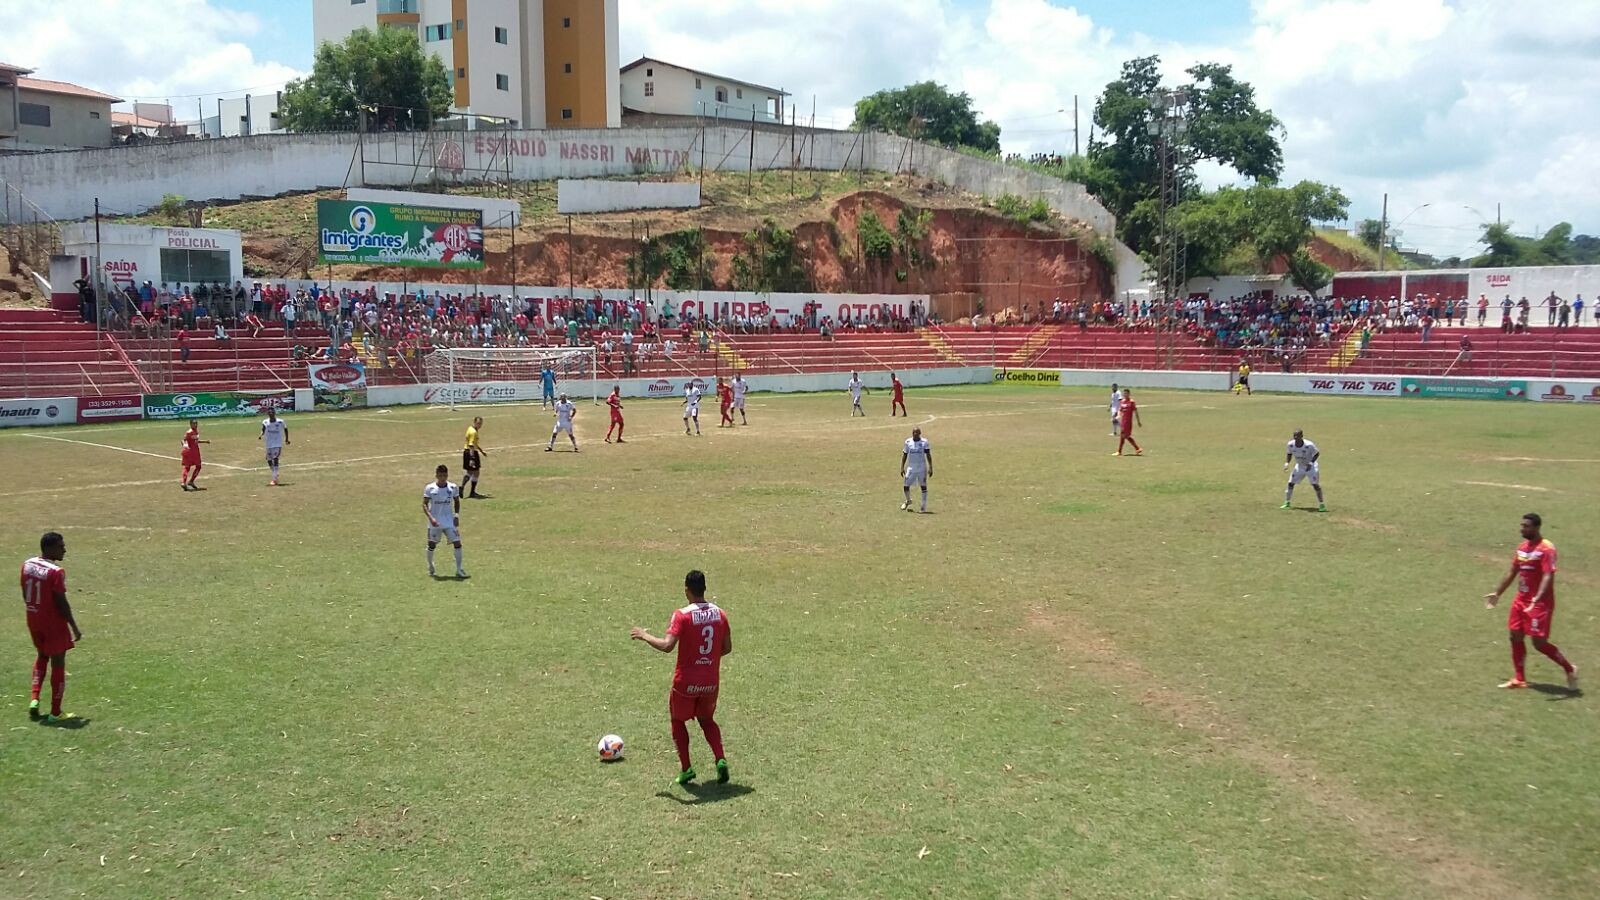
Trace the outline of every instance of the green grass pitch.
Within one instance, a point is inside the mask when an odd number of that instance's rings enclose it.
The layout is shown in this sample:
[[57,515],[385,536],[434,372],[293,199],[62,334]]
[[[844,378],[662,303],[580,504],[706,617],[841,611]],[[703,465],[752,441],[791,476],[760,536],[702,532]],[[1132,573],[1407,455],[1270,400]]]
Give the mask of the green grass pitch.
[[[78,730],[38,726],[24,712],[31,649],[19,603],[0,639],[8,723],[0,731],[0,896],[490,897],[1593,896],[1600,879],[1600,714],[1593,696],[1568,697],[1551,662],[1530,652],[1531,691],[1496,691],[1509,672],[1503,613],[1480,602],[1506,568],[1522,512],[1539,511],[1562,554],[1554,639],[1599,686],[1600,422],[1593,410],[1546,405],[1140,391],[1145,457],[1113,459],[1102,390],[985,386],[909,391],[910,422],[889,419],[882,392],[852,421],[847,396],[751,396],[750,427],[720,431],[708,400],[699,438],[683,437],[676,401],[629,401],[629,444],[603,445],[604,408],[579,407],[580,454],[542,452],[552,418],[529,406],[292,415],[283,487],[267,488],[254,421],[208,420],[204,493],[177,489],[180,423],[149,423],[0,433],[10,484],[0,537],[14,565],[36,552],[41,531],[65,533],[69,594],[87,637],[70,655],[68,709],[89,720]],[[719,714],[734,774],[732,786],[679,789],[665,706],[671,659],[627,638],[630,625],[661,631],[696,566],[734,625]],[[467,582],[426,577],[420,493],[439,461],[456,468],[471,415],[485,416],[485,499],[464,506]],[[931,516],[903,514],[897,467],[910,424],[921,424],[934,449]],[[1319,515],[1308,483],[1283,512],[1283,446],[1296,426],[1321,446],[1329,513]],[[623,763],[600,764],[594,743],[610,731],[629,742]],[[713,761],[693,727],[695,762],[704,780]]]

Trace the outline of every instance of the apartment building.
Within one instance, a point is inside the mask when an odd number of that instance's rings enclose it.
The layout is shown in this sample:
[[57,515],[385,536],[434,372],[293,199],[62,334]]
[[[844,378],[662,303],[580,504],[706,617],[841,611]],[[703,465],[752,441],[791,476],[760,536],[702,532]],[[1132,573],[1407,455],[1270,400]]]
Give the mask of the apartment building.
[[316,43],[340,41],[359,28],[403,28],[415,34],[425,51],[439,58],[451,75],[454,96],[453,111],[477,119],[481,125],[493,120],[528,128],[600,128],[621,126],[621,112],[617,0],[313,0],[313,30]]

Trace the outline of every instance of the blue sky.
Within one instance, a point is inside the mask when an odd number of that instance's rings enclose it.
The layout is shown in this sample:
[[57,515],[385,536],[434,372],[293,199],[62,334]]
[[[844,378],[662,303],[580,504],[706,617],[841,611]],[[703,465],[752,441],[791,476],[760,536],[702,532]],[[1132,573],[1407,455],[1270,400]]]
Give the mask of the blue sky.
[[[1474,253],[1480,210],[1492,217],[1497,202],[1519,232],[1570,220],[1579,232],[1600,233],[1600,117],[1595,116],[1600,0],[1082,0],[620,0],[622,56],[648,55],[788,89],[805,112],[815,97],[821,125],[848,126],[854,101],[875,90],[930,78],[970,94],[983,115],[1001,123],[1006,150],[1028,152],[1070,148],[1072,96],[1083,99],[1085,137],[1093,99],[1127,58],[1155,53],[1173,76],[1199,60],[1231,64],[1284,123],[1285,178],[1325,180],[1347,192],[1353,219],[1376,217],[1386,192],[1396,221],[1411,213],[1400,240],[1441,255]],[[38,68],[40,76],[72,81],[129,98],[171,99],[181,112],[214,103],[219,92],[276,86],[310,68],[311,0],[0,0],[0,60]]]

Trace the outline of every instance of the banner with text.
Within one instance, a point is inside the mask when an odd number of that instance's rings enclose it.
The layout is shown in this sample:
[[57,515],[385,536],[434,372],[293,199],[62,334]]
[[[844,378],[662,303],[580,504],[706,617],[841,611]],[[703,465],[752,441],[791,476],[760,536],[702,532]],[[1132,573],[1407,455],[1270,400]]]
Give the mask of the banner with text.
[[330,200],[318,200],[317,207],[319,242],[318,265],[345,264],[408,266],[472,270],[484,268],[483,219],[481,210],[475,210]]
[[367,382],[363,363],[357,362],[348,363],[314,364],[307,367],[313,395],[313,409],[345,409],[365,407],[367,403]]
[[1499,380],[1491,379],[1475,380],[1440,378],[1403,378],[1401,388],[1402,395],[1407,397],[1512,400],[1527,400],[1528,382],[1521,380]]
[[1398,395],[1401,390],[1399,378],[1363,377],[1340,377],[1327,376],[1306,378],[1304,392],[1314,394],[1374,395],[1385,396]]
[[295,395],[293,389],[275,392],[202,392],[144,395],[144,414],[146,418],[167,420],[211,417],[264,415],[269,408],[292,412],[295,408]]
[[1533,381],[1529,383],[1529,399],[1537,402],[1578,403],[1600,405],[1600,382],[1593,380],[1565,380],[1563,381]]
[[138,394],[108,395],[82,398],[78,400],[77,420],[80,424],[92,422],[132,421],[143,419],[144,397]]
[[77,398],[47,398],[43,399],[16,399],[0,400],[0,427],[15,427],[72,424],[76,421]]
[[996,383],[1026,384],[1056,386],[1060,386],[1062,382],[1062,372],[1057,370],[996,369],[994,379]]

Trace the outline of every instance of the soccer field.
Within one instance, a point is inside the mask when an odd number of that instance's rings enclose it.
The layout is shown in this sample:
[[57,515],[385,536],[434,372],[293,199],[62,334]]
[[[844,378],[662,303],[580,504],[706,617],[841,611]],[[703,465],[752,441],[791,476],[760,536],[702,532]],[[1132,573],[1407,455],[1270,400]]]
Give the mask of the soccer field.
[[[708,400],[699,438],[683,437],[677,401],[629,401],[627,445],[604,446],[605,409],[580,405],[580,454],[542,452],[553,419],[536,407],[416,408],[292,416],[283,487],[267,488],[255,420],[205,420],[204,493],[177,489],[179,422],[0,433],[0,451],[17,481],[0,533],[14,565],[37,552],[41,531],[65,533],[69,595],[86,637],[71,654],[67,709],[88,720],[77,730],[33,724],[24,713],[31,646],[18,605],[1,636],[10,721],[0,739],[0,896],[536,896],[540,897],[1593,896],[1600,881],[1600,716],[1592,696],[1569,696],[1553,663],[1530,652],[1531,691],[1496,690],[1510,672],[1503,611],[1481,603],[1508,567],[1521,513],[1537,511],[1562,555],[1553,640],[1599,685],[1600,423],[1595,410],[1543,405],[1139,391],[1145,457],[1112,458],[1104,390],[980,386],[908,391],[911,421],[888,419],[885,392],[866,398],[870,417],[850,419],[848,396],[751,396],[750,427],[720,431]],[[672,659],[628,638],[630,625],[664,629],[689,568],[703,568],[734,629],[719,709],[733,783],[680,788],[665,706]],[[441,461],[457,478],[463,430],[482,414],[487,499],[463,504],[466,581],[428,579],[420,493]],[[916,423],[934,448],[930,516],[900,512],[899,448]],[[1297,426],[1322,448],[1326,515],[1305,483],[1282,511],[1284,443]],[[594,742],[613,731],[628,741],[624,762],[600,764]],[[692,725],[694,762],[705,780],[712,758]]]

